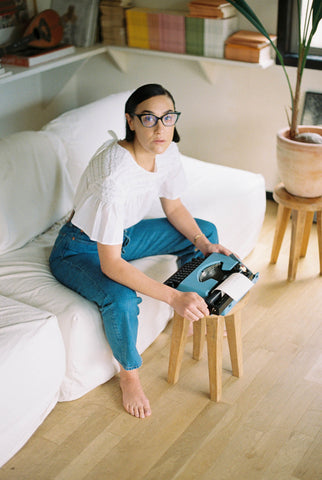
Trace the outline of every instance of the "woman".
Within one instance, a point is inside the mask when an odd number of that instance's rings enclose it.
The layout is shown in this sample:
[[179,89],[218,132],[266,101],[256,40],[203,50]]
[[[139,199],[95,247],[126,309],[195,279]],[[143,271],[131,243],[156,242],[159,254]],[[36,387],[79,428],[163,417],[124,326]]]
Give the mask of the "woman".
[[[230,251],[218,244],[216,226],[203,220],[195,220],[179,200],[185,185],[185,180],[176,143],[180,140],[175,125],[180,115],[176,110],[173,96],[159,84],[148,84],[137,89],[129,98],[125,105],[126,128],[126,139],[106,142],[92,158],[81,179],[75,197],[73,217],[61,230],[55,243],[50,259],[52,272],[59,281],[97,304],[102,316],[105,332],[114,356],[120,364],[120,386],[122,391],[124,409],[135,417],[144,418],[151,414],[150,404],[141,387],[138,370],[143,362],[136,348],[139,306],[141,301],[136,292],[146,295],[167,303],[179,314],[193,322],[209,314],[205,301],[195,292],[180,292],[148,277],[128,262],[135,259],[158,254],[176,254],[179,266],[197,256],[206,256],[213,252],[220,252],[229,255]],[[159,198],[166,217],[158,219],[143,219],[155,198]]]

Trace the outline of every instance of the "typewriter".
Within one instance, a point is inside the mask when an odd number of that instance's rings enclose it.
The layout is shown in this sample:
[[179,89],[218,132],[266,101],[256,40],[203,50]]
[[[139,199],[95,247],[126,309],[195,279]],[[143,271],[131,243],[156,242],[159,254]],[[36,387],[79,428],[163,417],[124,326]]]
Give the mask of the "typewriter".
[[192,291],[197,292],[207,303],[210,314],[223,315],[227,315],[231,309],[250,289],[258,281],[259,273],[254,274],[234,255],[227,256],[219,253],[213,253],[206,258],[196,258],[185,264],[163,283],[169,286],[185,292]]

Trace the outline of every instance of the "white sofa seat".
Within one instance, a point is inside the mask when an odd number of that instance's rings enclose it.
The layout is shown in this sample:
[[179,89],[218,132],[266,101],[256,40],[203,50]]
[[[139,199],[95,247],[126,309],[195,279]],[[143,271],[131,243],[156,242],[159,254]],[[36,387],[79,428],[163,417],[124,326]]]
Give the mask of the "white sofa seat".
[[[62,221],[55,224],[52,228],[29,243],[23,248],[0,256],[0,290],[1,294],[40,309],[52,312],[57,317],[65,346],[66,354],[66,370],[59,389],[59,401],[70,401],[78,398],[97,386],[107,381],[119,371],[118,365],[114,358],[104,333],[101,317],[95,304],[86,300],[78,294],[60,284],[52,275],[49,268],[49,256]],[[168,305],[148,297],[142,296],[144,300],[140,305],[140,312],[138,338],[138,350],[142,353],[150,345],[166,326],[172,314],[172,310]],[[167,278],[169,271],[175,271],[175,258],[171,256],[143,258],[134,262],[141,270],[161,281]]]
[[58,400],[60,386],[65,374],[65,350],[60,330],[55,316],[51,314],[2,296],[0,296],[0,383],[1,387],[0,404],[0,466],[15,454],[25,443],[39,426],[54,407]]

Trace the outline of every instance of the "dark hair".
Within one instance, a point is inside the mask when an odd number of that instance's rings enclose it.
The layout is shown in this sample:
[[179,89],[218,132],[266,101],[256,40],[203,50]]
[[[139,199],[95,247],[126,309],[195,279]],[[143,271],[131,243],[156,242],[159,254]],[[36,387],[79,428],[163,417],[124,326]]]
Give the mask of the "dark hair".
[[[173,97],[169,91],[162,86],[158,84],[147,84],[140,87],[133,92],[128,99],[125,105],[125,112],[132,116],[135,112],[137,105],[150,98],[155,96],[164,95],[168,96],[171,100],[175,109],[175,102]],[[125,139],[129,142],[133,141],[135,134],[135,132],[130,129],[127,120],[126,123],[126,135]],[[180,137],[175,126],[174,130],[173,141],[177,143],[180,141]]]

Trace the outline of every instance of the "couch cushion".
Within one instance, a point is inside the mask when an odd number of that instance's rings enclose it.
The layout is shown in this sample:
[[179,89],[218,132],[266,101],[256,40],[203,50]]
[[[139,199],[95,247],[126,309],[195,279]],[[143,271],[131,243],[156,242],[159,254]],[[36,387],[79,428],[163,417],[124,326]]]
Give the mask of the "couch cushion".
[[68,161],[67,166],[75,189],[77,187],[80,177],[87,165],[91,157],[95,152],[105,141],[111,137],[108,130],[113,130],[119,138],[125,137],[125,116],[124,111],[126,102],[131,93],[130,91],[126,91],[111,95],[78,108],[69,111],[59,116],[43,127],[43,131],[48,131],[57,135],[63,142],[66,148],[68,155]]
[[65,354],[63,340],[58,326],[57,319],[54,315],[8,298],[0,296],[0,382],[1,386],[0,405],[0,466],[9,460],[25,443],[35,431],[57,403],[60,385],[63,379],[65,370]]
[[1,161],[0,178],[0,254],[14,250],[21,247],[31,239],[44,231],[60,218],[67,214],[72,207],[73,192],[65,165],[66,155],[63,144],[53,134],[42,132],[26,132],[14,134],[0,140],[0,157]]

